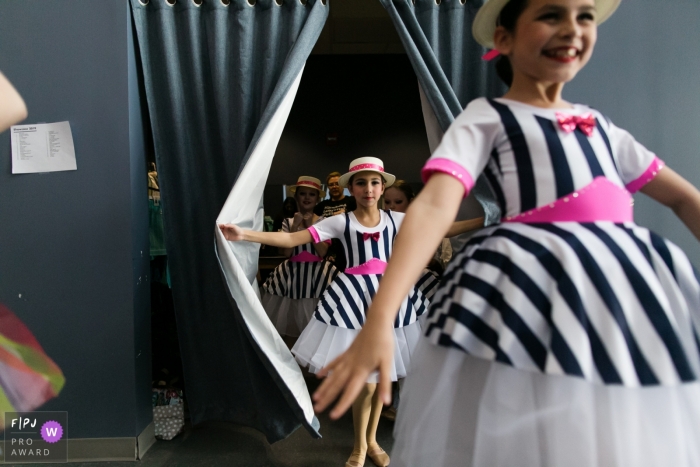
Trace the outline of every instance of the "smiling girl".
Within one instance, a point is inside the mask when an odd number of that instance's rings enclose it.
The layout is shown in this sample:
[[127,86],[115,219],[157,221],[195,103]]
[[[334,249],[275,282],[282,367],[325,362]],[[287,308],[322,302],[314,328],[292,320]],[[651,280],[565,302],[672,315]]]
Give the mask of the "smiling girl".
[[476,40],[502,54],[501,72],[511,88],[502,99],[475,99],[455,121],[422,171],[427,185],[410,206],[380,288],[368,310],[366,323],[348,351],[319,373],[329,375],[313,397],[321,411],[343,392],[330,417],[338,417],[350,404],[367,374],[380,369],[379,396],[386,402],[391,394],[387,369],[394,349],[391,327],[396,308],[449,227],[461,201],[479,174],[487,171],[505,214],[500,224],[479,231],[452,260],[431,303],[425,335],[417,347],[411,375],[406,379],[391,465],[406,466],[570,467],[611,466],[699,466],[700,458],[700,286],[687,257],[677,246],[633,222],[631,193],[640,191],[672,209],[700,240],[700,192],[597,110],[563,100],[562,89],[589,61],[596,41],[597,25],[613,14],[620,0],[487,0],[475,18],[473,32]]
[[[348,187],[357,204],[357,210],[324,219],[304,230],[287,233],[275,233],[244,230],[232,224],[220,225],[221,230],[229,241],[250,241],[286,248],[311,242],[319,243],[335,238],[340,240],[346,253],[347,269],[338,275],[324,293],[309,324],[304,330],[292,350],[298,361],[312,372],[317,373],[350,346],[367,319],[366,310],[372,302],[388,260],[392,253],[394,241],[404,218],[404,214],[378,209],[378,203],[386,188],[395,182],[395,176],[385,172],[382,160],[372,157],[362,157],[351,162],[349,171],[339,178],[340,187]],[[394,310],[391,326],[393,349],[391,358],[383,369],[386,377],[394,381],[407,375],[410,370],[413,350],[422,332],[418,318],[426,312],[431,297],[438,285],[434,275],[426,270],[398,301]],[[357,385],[358,395],[353,404],[354,448],[346,467],[362,467],[368,455],[377,466],[387,466],[391,460],[375,440],[382,404],[376,392],[377,374],[368,375]]]

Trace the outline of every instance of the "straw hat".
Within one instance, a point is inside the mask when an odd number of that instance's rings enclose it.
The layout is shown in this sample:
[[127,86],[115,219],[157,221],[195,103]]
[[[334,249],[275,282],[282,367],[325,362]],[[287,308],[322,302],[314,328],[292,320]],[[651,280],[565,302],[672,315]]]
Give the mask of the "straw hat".
[[[484,4],[477,13],[472,26],[472,33],[477,42],[486,47],[491,49],[495,48],[493,40],[499,16],[502,10],[509,0],[486,0]],[[597,12],[597,16],[596,20],[597,24],[601,24],[611,16],[619,6],[621,0],[595,0],[595,4]]]
[[289,186],[290,191],[295,195],[297,187],[309,187],[318,190],[320,199],[325,198],[326,194],[322,187],[321,181],[317,178],[308,176],[300,176],[297,181],[296,185]]
[[348,173],[343,174],[339,179],[339,185],[344,188],[348,185],[349,180],[354,174],[365,171],[371,171],[379,173],[384,180],[387,188],[393,184],[396,178],[395,176],[384,171],[383,162],[381,159],[373,157],[363,157],[353,160],[350,164]]

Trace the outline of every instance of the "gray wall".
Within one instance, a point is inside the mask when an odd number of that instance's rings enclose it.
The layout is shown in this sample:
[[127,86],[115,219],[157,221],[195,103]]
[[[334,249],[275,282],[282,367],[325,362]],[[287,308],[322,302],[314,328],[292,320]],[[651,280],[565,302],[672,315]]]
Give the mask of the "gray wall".
[[[602,111],[618,126],[627,129],[639,141],[653,151],[673,169],[696,186],[700,187],[700,73],[700,3],[696,0],[624,0],[612,19],[600,26],[598,42],[591,62],[565,90],[565,97],[572,101],[585,103]],[[635,221],[674,241],[687,253],[696,267],[700,266],[700,244],[670,210],[642,194],[635,195]]]
[[14,311],[31,329],[50,357],[62,368],[68,382],[59,397],[44,405],[43,410],[68,410],[70,438],[135,437],[151,421],[150,396],[151,371],[147,209],[144,133],[142,127],[143,100],[138,89],[129,10],[126,0],[102,0],[93,3],[82,0],[3,0],[0,4],[0,67],[26,99],[29,112],[28,123],[71,121],[78,170],[45,174],[11,175],[9,132],[0,135],[0,301]]

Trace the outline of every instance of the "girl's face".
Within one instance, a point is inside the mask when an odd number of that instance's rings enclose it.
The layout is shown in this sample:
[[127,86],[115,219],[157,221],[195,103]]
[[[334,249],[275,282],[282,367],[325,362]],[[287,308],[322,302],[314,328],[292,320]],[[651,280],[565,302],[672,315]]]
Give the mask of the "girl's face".
[[349,188],[358,205],[358,206],[369,207],[376,206],[378,201],[384,192],[384,182],[380,175],[375,172],[366,171],[357,173],[353,178],[352,183]]
[[317,190],[313,188],[307,187],[297,187],[295,194],[295,198],[299,207],[299,211],[304,213],[312,211],[314,207],[318,202],[319,194]]
[[390,187],[385,190],[384,196],[384,204],[386,209],[398,212],[405,213],[408,206],[409,202],[405,194],[402,190],[395,188]]
[[511,33],[499,25],[494,36],[496,48],[510,59],[515,79],[526,77],[530,80],[546,84],[563,83],[570,81],[590,59],[597,37],[596,13],[594,0],[528,0],[528,4],[516,22],[515,30]]

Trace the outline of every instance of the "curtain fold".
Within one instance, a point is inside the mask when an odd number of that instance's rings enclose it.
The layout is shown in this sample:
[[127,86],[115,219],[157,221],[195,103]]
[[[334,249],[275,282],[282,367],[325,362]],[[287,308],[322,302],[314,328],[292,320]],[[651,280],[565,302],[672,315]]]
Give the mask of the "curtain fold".
[[[471,32],[472,21],[484,0],[380,0],[387,11],[397,31],[418,78],[425,121],[431,152],[436,148],[445,131],[471,100],[480,97],[497,97],[505,94],[506,88],[496,74],[494,65],[480,58],[487,51],[473,39]],[[482,208],[488,225],[496,223],[501,219],[500,209],[486,181],[479,176],[469,198],[465,201],[458,217],[462,218],[475,217]]]
[[259,429],[272,442],[286,437],[302,424],[317,437],[318,422],[308,408],[311,404],[298,369],[286,371],[291,355],[276,334],[260,335],[269,332],[250,303],[257,263],[257,247],[244,245],[238,255],[239,262],[232,266],[235,256],[217,254],[217,250],[233,251],[229,244],[212,246],[212,233],[221,214],[225,203],[238,211],[230,217],[249,227],[260,227],[262,191],[269,168],[256,162],[246,170],[260,176],[250,190],[231,198],[233,183],[243,178],[248,162],[258,160],[255,154],[273,153],[295,96],[303,66],[326,21],[328,10],[325,0],[141,0],[130,0],[139,45],[158,167],[170,269],[187,396],[193,424],[208,420],[225,420]]

